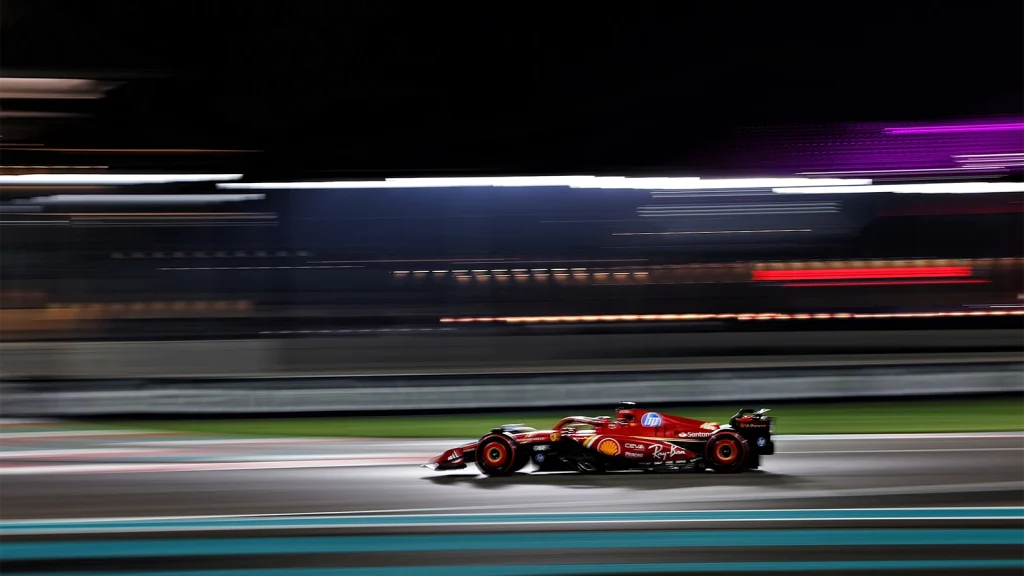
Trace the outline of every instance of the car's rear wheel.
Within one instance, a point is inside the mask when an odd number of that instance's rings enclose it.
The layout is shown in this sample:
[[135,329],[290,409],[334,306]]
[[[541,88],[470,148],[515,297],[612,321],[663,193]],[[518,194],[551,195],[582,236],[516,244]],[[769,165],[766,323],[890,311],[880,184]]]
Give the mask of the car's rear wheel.
[[744,469],[747,463],[749,449],[746,440],[732,432],[717,433],[710,438],[705,447],[705,461],[710,469],[716,472],[729,473],[739,472]]
[[520,461],[517,455],[517,446],[514,440],[503,434],[495,433],[483,437],[478,444],[475,461],[478,468],[483,474],[490,476],[505,476],[514,472],[526,464],[519,465]]

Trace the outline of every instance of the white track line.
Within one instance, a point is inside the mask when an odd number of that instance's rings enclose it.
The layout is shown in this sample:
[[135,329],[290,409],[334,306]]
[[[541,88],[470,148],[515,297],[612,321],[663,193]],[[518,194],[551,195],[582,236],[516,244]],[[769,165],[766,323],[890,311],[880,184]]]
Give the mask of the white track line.
[[259,438],[254,439],[250,438],[238,439],[231,438],[219,439],[204,439],[156,440],[152,441],[136,440],[128,442],[117,442],[121,445],[132,446],[213,446],[295,444],[308,444],[335,443],[347,446],[362,446],[384,448],[417,446],[415,447],[430,446],[449,447],[469,443],[470,441],[457,440],[451,441],[423,440],[394,441],[384,442],[371,439],[347,438],[305,438],[301,437],[289,438],[276,437],[263,439]]
[[[643,515],[636,512],[625,512],[633,517],[602,519],[559,519],[558,515],[575,514],[569,513],[552,513],[552,517],[533,520],[488,520],[473,518],[469,514],[464,520],[446,521],[406,521],[396,524],[383,523],[379,520],[389,516],[345,516],[344,523],[334,526],[323,523],[324,517],[317,518],[318,522],[282,526],[273,524],[263,525],[217,525],[213,526],[175,525],[148,527],[93,526],[78,528],[71,526],[39,530],[17,521],[6,523],[14,525],[0,529],[0,534],[8,535],[86,534],[198,532],[214,530],[218,532],[271,531],[289,530],[378,528],[397,527],[403,528],[485,526],[542,526],[565,525],[667,524],[720,523],[757,522],[757,518],[743,517],[739,518],[635,517]],[[966,517],[954,513],[947,516],[919,517],[900,515],[901,510],[890,510],[894,513],[889,516],[863,517],[838,515],[825,517],[793,517],[767,516],[766,521],[775,523],[784,522],[887,522],[910,521],[916,522],[969,521],[1011,521],[1024,519],[1024,514],[1009,516],[980,514]],[[64,520],[49,520],[54,524],[66,524]]]
[[812,454],[867,454],[890,453],[940,453],[963,452],[988,452],[1011,451],[1024,451],[1024,446],[1019,447],[990,447],[984,448],[922,449],[893,449],[871,450],[846,450],[824,451],[787,451],[777,452],[772,456],[778,456]]
[[[0,520],[2,524],[26,526],[55,523],[70,524],[137,522],[236,520],[271,518],[319,518],[330,519],[334,517],[339,519],[360,518],[412,518],[450,511],[502,509],[519,505],[505,505],[432,508],[376,509],[353,511],[337,511],[203,515],[71,518],[21,519]],[[958,511],[965,510],[1020,510],[1019,506],[948,506],[934,507],[916,507],[894,508],[875,507],[855,508],[806,508],[746,509],[738,508],[699,510],[660,510],[590,511],[571,512],[559,511],[537,512],[515,512],[499,513],[503,516],[547,516],[556,517],[568,514],[620,515],[675,514],[716,514],[763,513],[767,515],[809,512],[851,512],[858,513],[882,511],[898,513],[928,510]],[[469,518],[493,516],[495,513],[475,512],[444,514],[445,518]],[[594,501],[583,504],[608,503],[605,501]],[[538,504],[533,507],[547,507],[551,504]],[[876,518],[864,518],[871,521]]]
[[115,430],[66,430],[62,431],[11,432],[4,432],[0,431],[0,441],[8,439],[47,438],[54,437],[77,437],[100,436],[130,436],[153,435],[161,435],[166,433],[159,431],[141,430],[137,431]]
[[378,459],[353,458],[349,459],[323,460],[235,462],[159,463],[133,464],[86,464],[0,467],[0,475],[65,474],[85,474],[195,472],[218,471],[347,467],[412,465],[424,462],[424,458],[404,459],[389,457],[390,462],[382,462]]
[[[433,453],[325,453],[287,454],[234,454],[211,452],[195,453],[187,452],[188,454],[237,461],[251,461],[255,460],[270,462],[293,460],[338,460],[409,459],[428,459],[437,455]],[[186,451],[179,449],[162,448],[158,449],[132,448],[98,448],[10,451],[0,451],[0,460],[23,458],[63,458],[77,456],[86,457],[108,455],[140,455],[176,457]],[[186,461],[179,461],[172,464],[187,463]]]
[[[56,457],[79,456],[117,455],[150,454],[157,453],[162,451],[148,450],[140,448],[124,448],[112,447],[110,448],[55,449],[26,450],[10,451],[0,451],[0,460],[11,458]],[[170,450],[165,453],[171,454]]]

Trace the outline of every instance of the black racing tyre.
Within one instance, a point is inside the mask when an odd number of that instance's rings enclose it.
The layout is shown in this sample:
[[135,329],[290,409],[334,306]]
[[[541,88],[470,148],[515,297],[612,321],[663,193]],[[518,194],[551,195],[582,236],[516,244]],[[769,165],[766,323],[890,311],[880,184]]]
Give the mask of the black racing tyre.
[[475,461],[478,468],[482,473],[488,476],[505,476],[514,472],[519,461],[517,454],[517,443],[506,435],[498,433],[494,433],[484,436],[479,442],[476,451]]
[[705,447],[705,455],[704,459],[708,467],[716,472],[725,473],[733,473],[742,471],[747,466],[749,448],[746,440],[732,431],[717,433],[711,436]]

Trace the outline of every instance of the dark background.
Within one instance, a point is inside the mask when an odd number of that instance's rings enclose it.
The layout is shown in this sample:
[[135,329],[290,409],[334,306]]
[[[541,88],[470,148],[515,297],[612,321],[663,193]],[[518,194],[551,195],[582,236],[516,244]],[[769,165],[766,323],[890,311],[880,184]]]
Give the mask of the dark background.
[[[663,170],[737,171],[727,158],[737,127],[828,122],[901,121],[1016,114],[1024,110],[1022,28],[1024,5],[1017,2],[827,2],[592,3],[498,2],[483,3],[186,1],[98,2],[5,0],[2,4],[1,59],[5,74],[56,76],[61,72],[126,81],[100,101],[84,103],[95,117],[46,129],[46,145],[95,148],[223,148],[267,151],[261,155],[227,155],[204,162],[239,162],[270,175],[324,171],[462,171],[587,173]],[[120,162],[153,163],[153,156],[120,156]],[[6,165],[28,155],[7,150]],[[159,162],[185,162],[181,157],[161,155]]]

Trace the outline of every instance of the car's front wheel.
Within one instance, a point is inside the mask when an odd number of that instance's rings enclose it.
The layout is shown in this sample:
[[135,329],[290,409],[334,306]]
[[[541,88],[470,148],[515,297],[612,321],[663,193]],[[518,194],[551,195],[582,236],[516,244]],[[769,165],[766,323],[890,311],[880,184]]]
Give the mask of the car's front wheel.
[[521,462],[517,456],[517,443],[506,435],[499,433],[494,433],[485,436],[481,439],[476,450],[476,465],[481,472],[488,476],[504,476],[512,473],[523,466],[516,466]]

